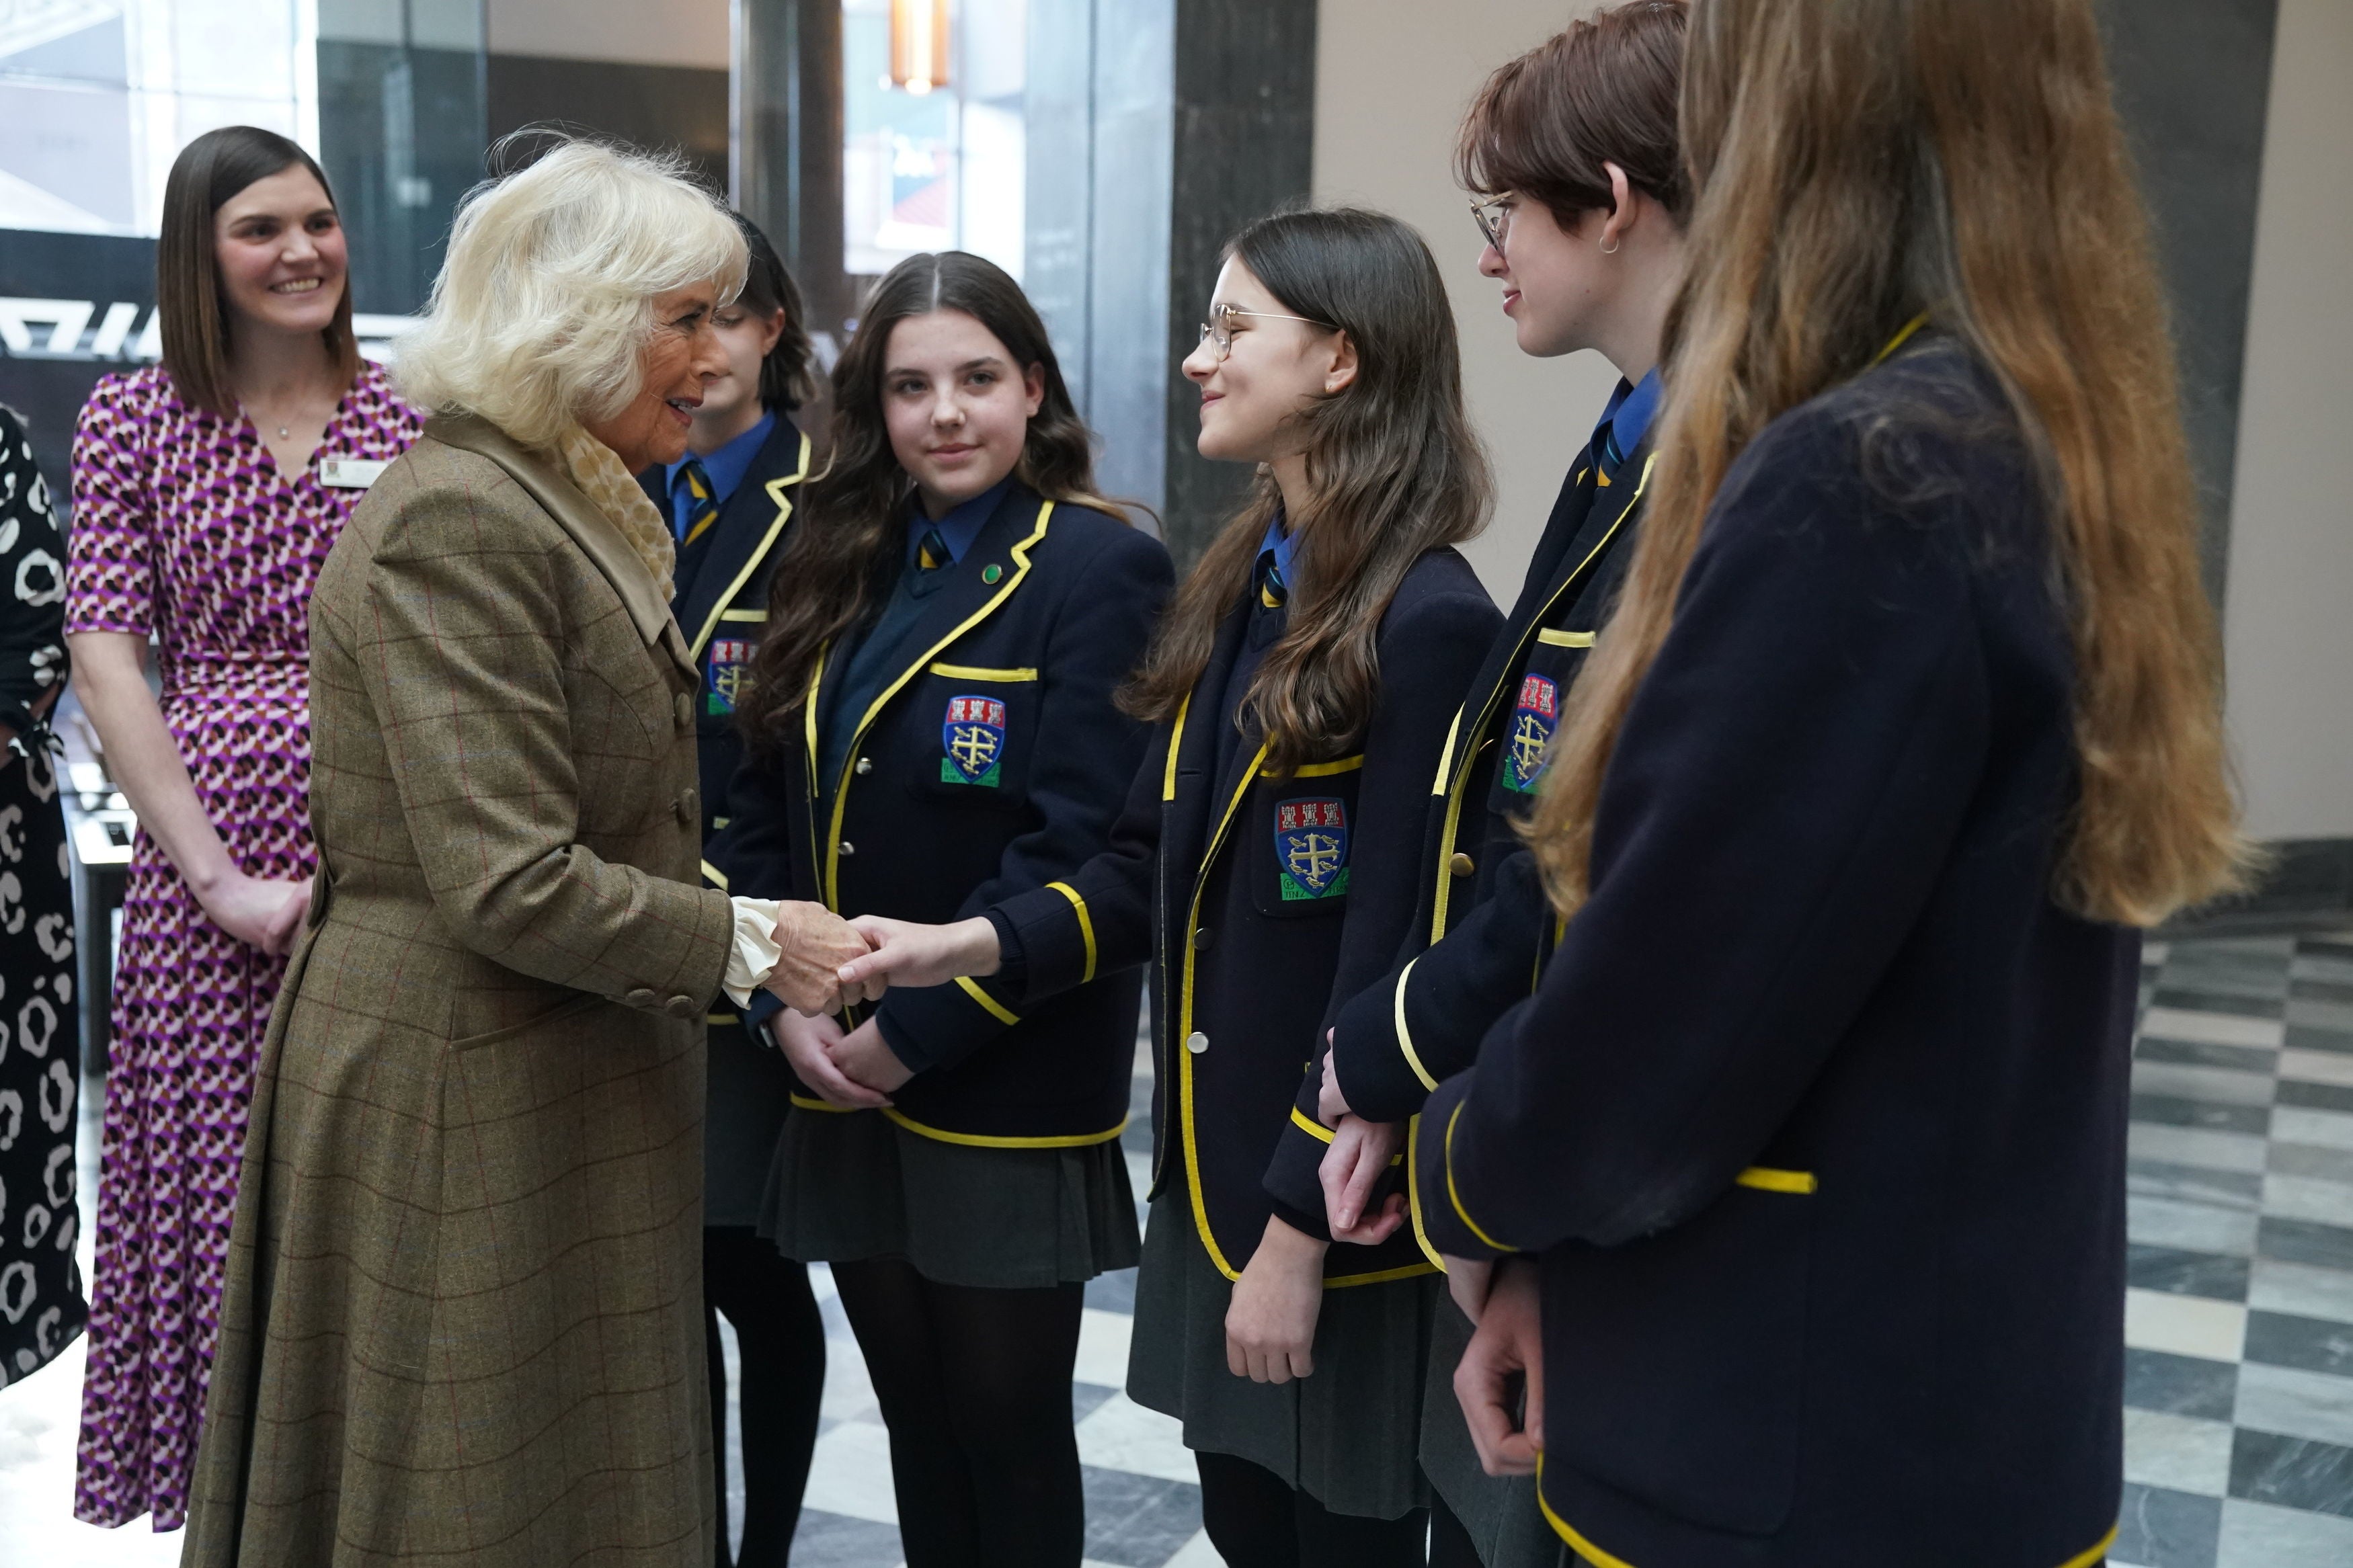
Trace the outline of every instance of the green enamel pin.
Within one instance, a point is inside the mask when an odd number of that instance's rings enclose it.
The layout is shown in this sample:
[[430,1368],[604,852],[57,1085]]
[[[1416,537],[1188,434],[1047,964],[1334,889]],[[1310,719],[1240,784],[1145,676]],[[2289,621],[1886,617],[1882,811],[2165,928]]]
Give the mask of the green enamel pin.
[[1000,580],[1003,574],[1002,567],[995,563],[984,567],[981,574],[982,580],[985,584],[993,585]]

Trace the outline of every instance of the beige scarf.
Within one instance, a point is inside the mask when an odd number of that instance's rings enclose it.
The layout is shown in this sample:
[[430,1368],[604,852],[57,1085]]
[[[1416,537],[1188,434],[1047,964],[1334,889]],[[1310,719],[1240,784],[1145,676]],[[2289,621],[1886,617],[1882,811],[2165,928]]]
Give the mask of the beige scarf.
[[654,580],[665,603],[672,597],[676,547],[669,524],[614,451],[577,425],[562,440],[558,448],[572,481],[622,532]]

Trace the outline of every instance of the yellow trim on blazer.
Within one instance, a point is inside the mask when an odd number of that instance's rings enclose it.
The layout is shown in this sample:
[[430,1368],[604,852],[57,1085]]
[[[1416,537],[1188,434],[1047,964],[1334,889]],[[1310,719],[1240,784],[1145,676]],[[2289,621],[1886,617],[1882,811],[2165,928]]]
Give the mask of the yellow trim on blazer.
[[1081,984],[1090,983],[1095,976],[1098,960],[1098,950],[1090,915],[1083,897],[1067,882],[1057,880],[1047,885],[1050,889],[1062,893],[1073,907],[1084,945],[1085,960]]
[[1426,1090],[1435,1092],[1440,1083],[1429,1071],[1418,1055],[1411,1041],[1407,1014],[1407,985],[1412,968],[1419,962],[1418,956],[1401,972],[1394,992],[1395,1037],[1406,1062]]
[[1190,699],[1189,692],[1180,702],[1179,710],[1174,721],[1166,755],[1164,780],[1163,803],[1175,799],[1179,752]]
[[[995,612],[1020,584],[1032,566],[1028,552],[1045,537],[1055,501],[1041,501],[1032,532],[1009,549],[1016,569],[980,608],[911,662],[871,703],[853,731],[837,786],[826,845],[824,889],[827,906],[839,912],[838,878],[841,825],[859,747],[877,716],[900,689],[934,658]],[[809,706],[809,753],[813,763],[816,753],[813,686]]]
[[1764,1167],[1750,1167],[1735,1177],[1736,1185],[1769,1192],[1796,1194],[1811,1194],[1818,1191],[1819,1180],[1812,1173]]
[[765,609],[724,609],[718,617],[721,622],[744,622],[765,623],[768,618],[768,612]]
[[1294,1105],[1291,1112],[1291,1118],[1293,1123],[1326,1145],[1333,1143],[1335,1135],[1333,1130],[1325,1127],[1306,1115]]
[[[1335,775],[1360,770],[1365,763],[1364,754],[1359,754],[1326,763],[1302,765],[1289,774],[1281,776],[1290,778],[1303,778]],[[1269,772],[1262,776],[1274,777],[1279,776]]]
[[732,1013],[706,1013],[706,1026],[731,1025],[740,1023],[739,1015]]
[[[1442,873],[1443,861],[1453,853],[1463,795],[1471,772],[1467,759],[1453,760],[1451,739],[1447,751],[1455,766],[1451,778],[1441,777],[1441,790],[1450,799],[1440,847],[1441,872],[1437,881],[1430,940],[1433,944],[1446,934],[1446,917],[1451,897],[1451,879]],[[1602,538],[1557,587],[1530,624],[1535,629],[1571,587],[1579,584],[1595,559],[1609,544],[1647,490],[1656,460],[1655,451],[1646,459],[1633,493]],[[1505,682],[1499,682],[1487,697],[1470,731],[1474,736],[1483,730],[1504,694]],[[1505,668],[1517,667],[1527,647],[1526,632]]]
[[991,1016],[1007,1026],[1018,1025],[1020,1021],[1019,1017],[990,996],[967,976],[956,976],[954,983]]
[[[913,1133],[933,1140],[965,1146],[988,1148],[1060,1148],[1092,1146],[1113,1140],[1123,1132],[1129,1122],[1127,1118],[1107,1131],[1084,1134],[1030,1137],[998,1136],[950,1131],[916,1121],[892,1105],[878,1108],[888,1120]],[[791,1104],[797,1109],[839,1114],[856,1114],[868,1108],[839,1107],[818,1099],[795,1093],[788,1096]]]
[[690,646],[690,659],[699,661],[720,620],[723,618],[723,610],[755,574],[792,515],[794,506],[783,490],[807,478],[812,449],[810,436],[802,433],[797,472],[768,481],[765,490],[779,509],[764,537],[733,580],[715,602],[713,610]]
[[2059,1564],[2057,1568],[2091,1568],[2108,1553],[2120,1532],[2120,1521],[2110,1526],[2107,1531],[2093,1545]]
[[1453,752],[1460,730],[1463,710],[1463,706],[1460,706],[1450,725],[1431,793],[1435,797],[1447,795],[1451,775]]
[[1493,1238],[1472,1220],[1461,1202],[1451,1169],[1451,1139],[1462,1105],[1459,1100],[1450,1116],[1445,1134],[1442,1154],[1446,1170],[1448,1194],[1454,1211],[1465,1226],[1481,1243],[1498,1252],[1510,1253],[1518,1250]]
[[[1197,1234],[1212,1263],[1229,1281],[1241,1277],[1219,1247],[1208,1219],[1196,1139],[1192,1053],[1184,1044],[1192,1033],[1194,971],[1198,951],[1189,942],[1185,943],[1173,1055],[1177,1058],[1179,1128],[1187,1168],[1187,1183]],[[1198,930],[1201,900],[1210,872],[1240,806],[1261,772],[1270,746],[1262,742],[1237,785],[1200,858],[1185,930]],[[1383,1282],[1433,1271],[1430,1265],[1415,1265],[1365,1274],[1324,1279],[1325,1289]],[[1173,794],[1176,737],[1172,736],[1168,787]],[[1293,1106],[1293,1118],[1306,1121]]]
[[1574,648],[1590,648],[1595,645],[1596,634],[1593,630],[1575,631],[1546,628],[1539,630],[1536,640],[1540,645]]
[[1422,1117],[1417,1112],[1409,1119],[1407,1152],[1407,1179],[1409,1212],[1416,1242],[1423,1254],[1439,1271],[1445,1272],[1442,1258],[1429,1237],[1422,1218],[1424,1211],[1419,1188],[1418,1141]]
[[1039,669],[1029,667],[1006,668],[987,668],[942,662],[933,662],[928,668],[930,673],[948,678],[1007,683],[1035,682],[1039,678]]
[[724,892],[729,889],[729,881],[726,876],[705,858],[700,861],[702,875],[719,890]]

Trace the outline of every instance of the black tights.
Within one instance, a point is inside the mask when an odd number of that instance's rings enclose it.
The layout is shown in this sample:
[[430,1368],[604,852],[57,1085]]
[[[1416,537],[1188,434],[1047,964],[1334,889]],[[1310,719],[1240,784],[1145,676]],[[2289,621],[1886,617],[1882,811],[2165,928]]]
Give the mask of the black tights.
[[943,1284],[925,1279],[902,1259],[833,1264],[842,1304],[859,1341],[889,1433],[901,1535],[908,1568],[1076,1568],[1082,1555],[1085,1512],[1071,1396],[1084,1288],[1074,1283],[1038,1289],[986,1289]]
[[1415,1510],[1399,1519],[1385,1521],[1331,1512],[1305,1492],[1292,1489],[1271,1470],[1233,1455],[1196,1451],[1204,1526],[1212,1544],[1231,1568],[1418,1568],[1425,1563],[1426,1510]]
[[741,1361],[742,1451],[746,1499],[743,1540],[734,1568],[781,1568],[787,1563],[818,1432],[825,1371],[825,1329],[804,1265],[786,1258],[748,1227],[707,1227],[703,1234],[705,1319],[718,1499],[716,1568],[730,1568],[726,1476],[727,1387],[717,1320],[723,1313],[736,1332]]

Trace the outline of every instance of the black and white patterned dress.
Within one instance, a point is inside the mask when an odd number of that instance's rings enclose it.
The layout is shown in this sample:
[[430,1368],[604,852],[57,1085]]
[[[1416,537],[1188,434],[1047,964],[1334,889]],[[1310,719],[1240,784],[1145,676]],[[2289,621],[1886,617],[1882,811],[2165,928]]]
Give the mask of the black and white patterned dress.
[[32,706],[68,678],[64,643],[65,548],[22,424],[13,412],[0,407],[0,723],[15,740],[0,747],[0,1387],[23,1378],[53,1358],[82,1331],[89,1314],[75,1249],[79,1235],[75,1156],[79,1042],[74,924],[66,834],[55,758]]

